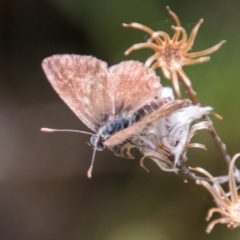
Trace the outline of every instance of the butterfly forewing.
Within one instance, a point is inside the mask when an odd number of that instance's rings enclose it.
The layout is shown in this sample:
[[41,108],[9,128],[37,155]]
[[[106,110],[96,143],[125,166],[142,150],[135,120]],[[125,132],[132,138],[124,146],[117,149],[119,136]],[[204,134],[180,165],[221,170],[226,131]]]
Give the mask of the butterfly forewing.
[[71,109],[88,127],[94,131],[97,131],[104,121],[105,116],[112,112],[114,108],[112,99],[110,95],[108,77],[108,71],[106,63],[91,56],[69,55],[54,55],[43,60],[42,65],[44,71],[48,79],[55,90],[59,95]]

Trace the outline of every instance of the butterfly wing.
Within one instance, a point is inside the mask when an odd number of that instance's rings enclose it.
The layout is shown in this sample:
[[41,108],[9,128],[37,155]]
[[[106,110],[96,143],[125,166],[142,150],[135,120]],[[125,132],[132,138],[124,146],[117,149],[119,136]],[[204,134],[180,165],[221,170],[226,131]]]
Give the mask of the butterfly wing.
[[147,68],[144,64],[137,61],[125,61],[120,63],[109,68],[109,74],[110,90],[114,97],[114,112],[117,113],[123,111],[135,111],[147,103],[153,101],[154,99],[162,88],[160,84],[160,80],[153,70]]
[[110,95],[108,77],[108,69],[106,63],[91,56],[71,55],[65,54],[67,55],[54,55],[43,60],[42,67],[49,81],[54,89],[63,100],[80,119],[86,125],[91,129],[96,132],[102,124],[108,114],[113,111],[113,100]]
[[144,117],[138,122],[125,129],[114,134],[107,139],[104,143],[107,146],[112,146],[117,145],[121,143],[125,140],[129,138],[133,135],[138,133],[144,126],[152,122],[165,118],[169,116],[174,112],[182,108],[184,108],[190,105],[190,101],[188,100],[174,100],[167,103],[162,106],[157,110]]
[[134,111],[149,102],[153,100],[161,88],[160,81],[153,71],[146,67],[141,63],[137,61],[126,61],[111,67],[108,69],[106,63],[91,56],[71,55],[54,55],[43,60],[42,67],[49,81],[55,90],[59,95],[78,117],[92,130],[96,131],[107,121],[109,117],[119,113],[121,111]]

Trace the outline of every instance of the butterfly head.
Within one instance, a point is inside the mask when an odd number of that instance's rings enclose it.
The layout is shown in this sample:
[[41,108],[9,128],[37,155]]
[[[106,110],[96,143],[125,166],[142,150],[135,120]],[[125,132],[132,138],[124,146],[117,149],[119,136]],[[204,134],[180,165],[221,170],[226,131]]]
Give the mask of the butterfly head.
[[104,140],[101,136],[97,135],[93,135],[90,139],[90,145],[95,149],[99,151],[101,151],[105,148],[104,141]]

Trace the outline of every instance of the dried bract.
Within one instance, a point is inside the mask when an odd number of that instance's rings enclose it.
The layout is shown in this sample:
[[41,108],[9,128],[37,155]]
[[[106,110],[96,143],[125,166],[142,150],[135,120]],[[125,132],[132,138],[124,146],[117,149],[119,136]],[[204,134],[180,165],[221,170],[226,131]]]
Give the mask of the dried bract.
[[190,169],[201,173],[207,177],[212,183],[212,184],[204,180],[196,180],[197,184],[204,186],[212,195],[216,203],[217,207],[211,208],[208,212],[206,219],[208,222],[211,218],[214,213],[220,213],[221,217],[211,221],[207,227],[206,232],[210,233],[214,226],[219,223],[226,224],[228,228],[235,228],[240,226],[240,198],[238,194],[238,189],[235,178],[235,173],[238,173],[238,171],[235,171],[235,162],[240,155],[238,152],[232,159],[229,166],[228,179],[229,177],[229,189],[230,193],[226,193],[222,187],[217,180],[217,178],[215,178],[209,173],[205,170],[201,168],[192,168]]
[[169,7],[166,8],[168,12],[175,22],[176,26],[171,26],[175,33],[172,38],[166,33],[162,31],[154,31],[146,26],[138,23],[123,24],[124,27],[129,27],[138,29],[143,31],[149,34],[150,36],[146,43],[135,44],[124,53],[127,55],[133,51],[145,48],[150,48],[156,52],[146,61],[145,65],[152,68],[152,69],[161,68],[163,73],[166,78],[172,81],[174,88],[176,92],[179,97],[181,96],[179,85],[179,78],[180,78],[185,88],[188,88],[190,92],[195,94],[191,86],[191,82],[183,70],[182,67],[186,65],[191,65],[200,63],[208,61],[211,58],[207,56],[220,48],[222,44],[227,41],[222,41],[210,48],[202,51],[196,52],[188,53],[192,47],[199,28],[203,21],[203,19],[200,19],[193,29],[188,37],[185,29],[181,25],[179,19],[175,13],[171,11]]

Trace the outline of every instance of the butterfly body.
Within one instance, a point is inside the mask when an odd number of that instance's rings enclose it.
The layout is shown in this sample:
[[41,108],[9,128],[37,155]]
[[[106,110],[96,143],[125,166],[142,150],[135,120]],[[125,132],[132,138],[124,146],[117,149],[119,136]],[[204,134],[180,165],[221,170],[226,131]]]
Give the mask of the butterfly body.
[[123,130],[131,126],[139,121],[144,117],[149,114],[150,114],[158,109],[170,99],[162,99],[156,98],[155,100],[145,105],[139,109],[135,112],[130,111],[126,112],[123,112],[115,116],[109,116],[109,118],[107,122],[103,123],[103,126],[98,130],[97,134],[91,137],[90,142],[93,147],[100,151],[104,149],[104,141],[114,134]]
[[104,122],[103,126],[99,128],[98,132],[90,138],[90,144],[91,144],[93,148],[95,148],[100,151],[104,149],[105,147],[104,141],[114,134],[132,125],[136,122],[136,117],[134,114],[128,113],[122,113],[124,114],[113,116],[111,116],[109,120],[106,122]]

